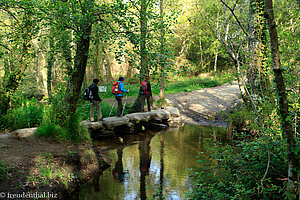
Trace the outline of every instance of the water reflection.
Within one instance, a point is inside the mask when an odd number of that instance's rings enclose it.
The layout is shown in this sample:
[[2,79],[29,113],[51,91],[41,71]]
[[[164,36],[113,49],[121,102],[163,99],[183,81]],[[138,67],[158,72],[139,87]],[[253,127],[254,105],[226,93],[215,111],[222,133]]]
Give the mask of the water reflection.
[[122,160],[123,150],[124,147],[120,147],[122,148],[118,148],[117,151],[118,158],[115,165],[114,169],[112,170],[112,174],[114,179],[119,182],[123,182],[124,180],[125,172],[123,170],[123,164]]
[[[168,129],[167,131],[157,132],[146,132],[134,135],[130,135],[123,137],[122,143],[117,139],[98,141],[95,144],[102,148],[106,152],[106,156],[112,159],[111,168],[105,170],[98,180],[83,186],[80,191],[79,199],[96,199],[113,200],[126,199],[130,200],[139,199],[143,200],[150,199],[184,199],[185,193],[189,191],[191,187],[191,181],[188,175],[189,169],[199,167],[195,159],[199,152],[203,152],[204,138],[212,138],[217,141],[220,140],[224,142],[226,139],[223,128],[209,127],[190,125],[184,127]],[[207,157],[206,153],[202,153],[202,158]]]

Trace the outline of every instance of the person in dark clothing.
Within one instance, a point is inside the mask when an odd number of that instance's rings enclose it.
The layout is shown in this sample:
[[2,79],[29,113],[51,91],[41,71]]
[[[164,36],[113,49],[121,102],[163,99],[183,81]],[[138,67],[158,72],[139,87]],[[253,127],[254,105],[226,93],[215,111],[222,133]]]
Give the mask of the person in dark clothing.
[[145,100],[146,98],[147,100],[147,104],[148,109],[149,113],[151,111],[150,104],[151,106],[150,99],[151,97],[152,99],[151,83],[150,85],[149,78],[151,77],[147,76],[146,75],[146,79],[142,82],[142,84],[140,88],[140,93],[142,98],[141,107],[141,112],[144,112]]
[[124,89],[124,83],[125,79],[123,77],[119,77],[119,81],[116,82],[119,82],[119,91],[121,92],[120,94],[116,94],[115,97],[118,103],[117,113],[117,117],[121,117],[123,108],[121,107],[123,107],[122,103],[123,93],[126,92],[128,93],[129,92],[129,88],[128,90]]
[[94,120],[94,116],[95,106],[97,109],[97,114],[98,120],[99,122],[102,118],[102,116],[100,104],[102,101],[99,96],[99,92],[98,87],[99,79],[94,79],[92,85],[91,84],[90,89],[92,92],[93,99],[90,100],[91,109],[90,112],[90,120],[92,121],[96,121]]

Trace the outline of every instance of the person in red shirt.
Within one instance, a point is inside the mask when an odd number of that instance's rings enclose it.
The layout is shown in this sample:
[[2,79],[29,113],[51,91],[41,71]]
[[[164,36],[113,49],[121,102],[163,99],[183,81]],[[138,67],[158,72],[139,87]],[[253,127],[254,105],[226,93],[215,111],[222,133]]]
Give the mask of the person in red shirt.
[[142,83],[141,87],[140,88],[140,93],[142,98],[141,107],[141,112],[144,112],[145,101],[147,98],[147,105],[149,113],[151,110],[150,103],[150,99],[152,96],[151,85],[149,81],[150,77],[148,76],[146,76],[146,78]]

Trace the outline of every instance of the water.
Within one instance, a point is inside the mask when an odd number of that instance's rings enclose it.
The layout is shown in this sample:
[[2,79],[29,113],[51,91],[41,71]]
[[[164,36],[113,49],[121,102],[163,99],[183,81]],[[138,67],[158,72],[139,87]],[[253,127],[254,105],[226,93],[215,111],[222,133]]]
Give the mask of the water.
[[[147,131],[139,134],[125,136],[121,138],[111,139],[103,141],[96,141],[95,144],[102,148],[108,158],[112,159],[111,167],[104,171],[100,177],[82,186],[79,195],[79,199],[84,200],[90,199],[94,200],[98,199],[111,200],[159,199],[162,194],[165,199],[185,199],[186,193],[191,190],[191,179],[189,176],[190,168],[195,168],[199,167],[195,159],[199,152],[203,152],[204,138],[214,138],[221,142],[226,142],[226,136],[224,128],[190,125],[185,125],[184,127],[172,128],[164,131],[156,132]],[[204,158],[209,155],[203,153],[200,158]]]

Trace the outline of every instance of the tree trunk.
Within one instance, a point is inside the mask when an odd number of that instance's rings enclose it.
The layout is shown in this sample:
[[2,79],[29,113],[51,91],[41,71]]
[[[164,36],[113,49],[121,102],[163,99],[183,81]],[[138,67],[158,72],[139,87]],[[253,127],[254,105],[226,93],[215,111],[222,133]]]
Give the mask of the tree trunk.
[[[214,68],[214,72],[218,71],[217,70],[217,66],[218,52],[218,42],[216,45],[216,52],[215,59]],[[218,21],[219,17],[219,11],[217,14],[217,28],[216,28],[218,32],[219,26],[219,19]],[[200,56],[202,57],[202,55]],[[200,59],[202,60],[202,58]]]
[[161,76],[160,93],[160,100],[164,100],[165,94],[164,95],[165,83],[165,34],[164,29],[163,6],[163,0],[160,0],[160,8],[161,26],[161,37],[160,42],[161,40],[160,49],[160,58],[161,72]]
[[145,78],[145,76],[149,74],[147,67],[147,57],[146,48],[147,30],[147,14],[146,16],[147,8],[147,4],[146,0],[141,0],[140,19],[140,60],[140,69],[141,79],[140,81]]
[[201,36],[199,40],[200,50],[200,58],[201,66],[201,70],[203,70],[204,63],[203,60],[203,48],[202,47]]
[[28,55],[28,51],[31,45],[32,33],[31,34],[33,22],[32,21],[32,16],[31,7],[26,7],[28,8],[24,10],[24,15],[22,19],[21,18],[22,22],[20,26],[21,27],[20,37],[22,40],[22,44],[18,44],[21,46],[20,65],[16,66],[10,59],[10,54],[9,52],[8,59],[9,71],[5,71],[7,78],[4,83],[4,88],[0,88],[0,113],[5,115],[7,112],[10,103],[14,93],[18,87],[21,79],[24,73],[27,68],[29,60]]
[[268,22],[269,34],[270,39],[271,43],[271,49],[273,61],[273,69],[275,77],[275,81],[278,93],[279,101],[279,113],[281,118],[281,122],[283,130],[283,138],[287,139],[288,155],[288,178],[289,184],[288,189],[292,192],[293,188],[296,186],[294,182],[298,180],[296,168],[299,167],[299,164],[298,158],[294,151],[296,148],[296,144],[293,132],[292,123],[289,119],[288,101],[285,86],[283,75],[280,62],[279,46],[275,20],[274,17],[272,0],[265,0],[265,15]]
[[[92,21],[88,17],[90,16],[91,10],[85,10],[94,8],[92,6],[88,6],[82,5],[82,15],[83,19],[78,30],[80,30],[76,44],[77,48],[76,49],[76,53],[74,61],[74,68],[70,80],[69,79],[67,90],[66,90],[64,106],[65,106],[66,116],[72,116],[76,111],[77,103],[80,93],[83,81],[87,63],[89,50],[91,32],[92,28]],[[86,0],[83,4],[89,5],[94,3],[94,0]]]
[[214,66],[214,72],[218,71],[217,70],[217,66],[218,54],[218,45],[216,48],[216,52]]
[[99,45],[97,44],[95,45],[94,60],[94,74],[93,72],[94,77],[99,79],[99,74],[100,74],[99,72],[100,70],[98,57],[99,55]]
[[104,56],[104,65],[106,73],[106,81],[109,82],[113,80],[112,74],[111,71],[111,63],[109,51],[108,53],[107,50]]
[[51,100],[52,86],[51,82],[52,84],[52,68],[54,64],[54,41],[52,37],[50,38],[49,39],[49,49],[48,53],[49,52],[47,60],[47,91],[49,99],[50,102]]

